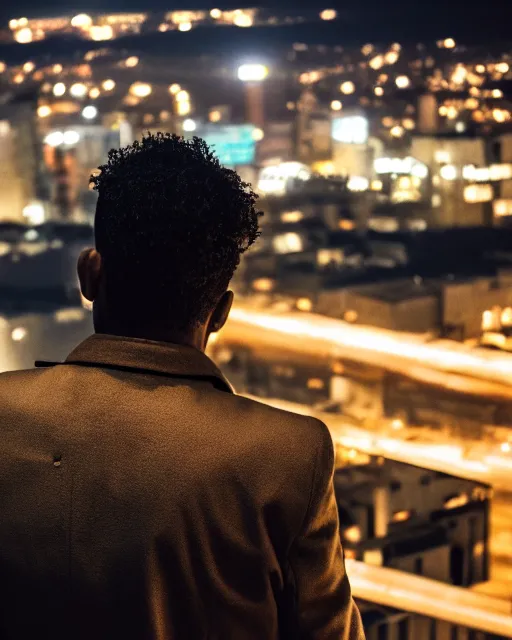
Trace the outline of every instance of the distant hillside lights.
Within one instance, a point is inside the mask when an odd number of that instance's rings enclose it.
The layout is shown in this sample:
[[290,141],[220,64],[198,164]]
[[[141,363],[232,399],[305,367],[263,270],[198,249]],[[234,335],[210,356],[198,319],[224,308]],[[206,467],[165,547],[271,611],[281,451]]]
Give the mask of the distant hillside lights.
[[129,93],[134,96],[138,98],[144,98],[148,96],[152,93],[152,88],[151,84],[140,82],[135,82],[130,86]]
[[330,21],[336,19],[337,15],[337,14],[336,10],[332,9],[324,9],[320,14],[320,18],[325,21]]
[[72,18],[71,23],[72,27],[81,29],[86,30],[92,26],[93,22],[92,18],[88,15],[83,13],[77,15]]

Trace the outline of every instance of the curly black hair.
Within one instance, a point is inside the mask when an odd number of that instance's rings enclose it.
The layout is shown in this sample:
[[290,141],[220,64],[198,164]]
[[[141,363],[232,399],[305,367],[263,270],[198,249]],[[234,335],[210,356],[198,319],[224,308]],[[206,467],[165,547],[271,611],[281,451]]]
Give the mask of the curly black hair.
[[257,196],[235,171],[222,166],[206,143],[198,137],[188,140],[173,134],[148,134],[126,147],[108,152],[108,163],[99,167],[99,174],[90,176],[93,188],[98,191],[95,225],[96,247],[103,259],[109,314],[115,314],[121,324],[160,326],[179,331],[185,330],[204,322],[226,290],[243,253],[253,244],[259,235],[259,217],[263,214],[256,209]]

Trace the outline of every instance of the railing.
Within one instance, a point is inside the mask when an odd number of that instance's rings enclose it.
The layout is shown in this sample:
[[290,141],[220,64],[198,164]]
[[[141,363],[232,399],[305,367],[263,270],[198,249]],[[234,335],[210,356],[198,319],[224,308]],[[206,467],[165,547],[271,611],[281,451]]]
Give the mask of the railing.
[[[485,635],[512,638],[512,609],[510,603],[464,589],[388,568],[369,565],[358,561],[346,560],[354,598],[413,614],[408,620],[413,621],[404,632],[404,638],[414,637],[414,640],[428,640],[448,637],[469,637],[479,632]],[[459,629],[465,630],[465,634],[459,634]]]

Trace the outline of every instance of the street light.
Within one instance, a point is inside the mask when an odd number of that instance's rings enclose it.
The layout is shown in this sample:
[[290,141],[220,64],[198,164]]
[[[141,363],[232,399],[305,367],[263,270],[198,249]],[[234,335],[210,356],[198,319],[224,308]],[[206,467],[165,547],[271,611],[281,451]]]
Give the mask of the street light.
[[238,71],[238,79],[245,83],[246,113],[246,121],[254,125],[259,128],[264,129],[265,120],[264,115],[264,105],[263,82],[268,76],[269,70],[266,65],[259,63],[250,63],[239,66]]
[[238,69],[238,77],[240,81],[247,82],[260,82],[266,79],[268,75],[268,67],[262,64],[256,64],[245,64],[241,65]]

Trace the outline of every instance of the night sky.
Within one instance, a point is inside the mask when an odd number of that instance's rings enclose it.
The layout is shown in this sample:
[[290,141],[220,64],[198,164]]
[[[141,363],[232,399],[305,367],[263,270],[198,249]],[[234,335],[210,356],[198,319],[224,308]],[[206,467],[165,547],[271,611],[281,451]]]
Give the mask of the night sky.
[[86,11],[95,11],[166,10],[181,8],[230,8],[247,6],[288,7],[337,8],[344,22],[340,27],[340,36],[343,41],[343,27],[350,31],[350,36],[364,39],[411,38],[412,34],[418,40],[451,36],[473,41],[490,42],[496,39],[507,41],[512,45],[512,0],[477,0],[478,9],[473,9],[467,0],[357,0],[320,0],[301,0],[300,4],[293,0],[261,1],[227,0],[218,2],[206,0],[1,0],[0,5],[0,19],[4,24],[9,18],[24,16],[31,17],[70,14]]

